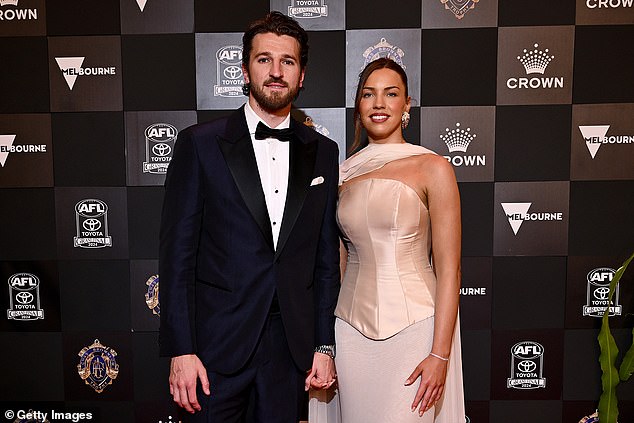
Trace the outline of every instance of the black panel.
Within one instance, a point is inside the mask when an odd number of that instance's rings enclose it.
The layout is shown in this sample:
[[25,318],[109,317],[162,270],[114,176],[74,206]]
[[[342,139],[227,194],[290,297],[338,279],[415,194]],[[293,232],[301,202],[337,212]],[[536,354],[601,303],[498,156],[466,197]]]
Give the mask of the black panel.
[[576,28],[575,37],[574,75],[573,102],[578,104],[583,103],[607,103],[632,102],[634,97],[634,80],[631,73],[634,68],[634,26],[606,26],[581,26]]
[[220,8],[217,2],[205,0],[195,0],[194,4],[195,10],[195,28],[196,32],[244,32],[252,21],[264,17],[270,10],[269,0],[245,0],[222,4]]
[[346,25],[347,29],[367,29],[394,28],[421,28],[421,12],[422,2],[418,1],[401,1],[390,4],[380,0],[346,0]]
[[162,204],[164,191],[163,187],[154,187],[150,188],[144,187],[128,187],[128,233],[130,258],[158,258],[158,239]]
[[125,110],[194,110],[196,106],[195,57],[194,38],[192,34],[173,34],[169,35],[135,36],[122,36],[123,88]]
[[611,181],[607,182],[571,182],[570,195],[569,255],[598,255],[625,256],[631,254],[633,249],[632,242],[634,238],[634,226],[631,221],[634,214],[634,181]]
[[424,30],[422,36],[422,95],[421,104],[425,106],[462,105],[496,105],[497,28],[483,28],[477,29],[443,30]]
[[6,260],[22,260],[53,259],[57,258],[56,245],[54,193],[52,188],[48,189],[0,189],[0,215],[5,223],[2,228],[2,234],[0,238],[0,258]]
[[[62,356],[62,338],[60,333],[0,333],[0,360],[3,364],[3,375],[0,379],[0,389],[3,401],[64,401],[64,396],[63,384],[59,382],[63,379]],[[37,377],[25,377],[25,375],[37,375]],[[50,383],[43,383],[43,381],[50,381]]]
[[52,128],[55,166],[55,178],[56,186],[126,186],[124,117],[122,112],[102,112],[100,113],[56,113],[52,115]]
[[462,222],[462,252],[463,256],[488,256],[492,254],[493,246],[493,226],[494,188],[492,183],[459,183],[459,187],[461,200]]
[[48,112],[50,108],[49,98],[48,56],[46,39],[42,37],[0,37],[0,54],[3,64],[3,71],[0,80],[0,90],[2,97],[0,104],[0,113]]
[[493,290],[495,294],[493,298],[493,328],[497,329],[564,328],[564,313],[566,277],[566,257],[493,257]]
[[135,352],[133,360],[134,364],[134,397],[135,401],[154,401],[158,400],[169,401],[173,398],[170,396],[168,380],[169,378],[170,358],[159,357],[158,338],[158,333],[133,333],[132,345]]
[[49,35],[107,35],[120,33],[120,23],[119,2],[113,0],[109,1],[89,0],[47,0],[47,26]]
[[560,25],[571,25],[575,23],[575,0],[560,0],[556,1],[546,0],[498,0],[498,22],[499,26]]
[[568,180],[570,173],[570,147],[571,121],[572,111],[570,105],[560,106],[498,106],[496,110],[495,181],[547,181]]
[[62,328],[66,331],[101,331],[112,330],[127,331],[130,327],[130,304],[126,299],[130,298],[129,269],[127,261],[119,260],[105,260],[101,261],[81,260],[74,261],[61,261],[59,265],[61,303],[62,307]]
[[298,107],[345,107],[345,31],[329,31],[327,32],[309,32],[309,58],[304,83],[304,87],[294,104]]

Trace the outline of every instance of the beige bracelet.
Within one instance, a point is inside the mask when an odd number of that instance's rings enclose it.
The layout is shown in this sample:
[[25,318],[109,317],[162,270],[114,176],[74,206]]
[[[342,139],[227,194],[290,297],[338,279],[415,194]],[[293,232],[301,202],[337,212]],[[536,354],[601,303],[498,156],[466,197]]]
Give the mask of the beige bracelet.
[[429,355],[439,359],[443,361],[448,361],[449,359],[433,353],[434,352],[430,352]]

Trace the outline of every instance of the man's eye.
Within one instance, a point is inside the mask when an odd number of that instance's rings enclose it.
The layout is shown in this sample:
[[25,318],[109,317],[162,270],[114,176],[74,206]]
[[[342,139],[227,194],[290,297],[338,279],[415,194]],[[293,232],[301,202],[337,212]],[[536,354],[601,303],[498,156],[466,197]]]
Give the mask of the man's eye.
[[267,58],[259,58],[258,61],[258,63],[265,63],[269,61],[269,59]]
[[368,92],[362,94],[362,98],[368,98],[372,96],[372,94]]

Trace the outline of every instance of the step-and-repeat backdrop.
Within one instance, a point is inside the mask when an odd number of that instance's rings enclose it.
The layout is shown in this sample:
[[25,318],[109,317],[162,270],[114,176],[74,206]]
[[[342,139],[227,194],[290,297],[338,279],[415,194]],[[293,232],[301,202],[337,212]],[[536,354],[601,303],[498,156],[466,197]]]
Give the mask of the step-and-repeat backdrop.
[[[634,248],[634,11],[633,0],[425,0],[421,1],[337,0],[255,0],[241,1],[171,0],[0,0],[0,269],[2,317],[0,321],[0,402],[4,421],[178,422],[181,418],[171,403],[167,383],[169,361],[158,357],[157,340],[160,278],[157,274],[157,244],[163,183],[178,131],[190,125],[224,115],[246,102],[241,90],[241,34],[249,22],[271,10],[284,11],[309,30],[311,46],[305,88],[296,103],[295,116],[340,143],[342,160],[352,133],[353,90],[361,67],[379,56],[390,56],[407,70],[414,107],[406,139],[437,151],[454,165],[461,189],[464,234],[461,303],[465,388],[468,422],[575,422],[594,411],[600,391],[597,336],[601,314],[607,306],[622,351],[631,341],[634,283],[631,271],[610,304],[606,287],[618,266]],[[634,382],[619,387],[621,422],[634,421]]]

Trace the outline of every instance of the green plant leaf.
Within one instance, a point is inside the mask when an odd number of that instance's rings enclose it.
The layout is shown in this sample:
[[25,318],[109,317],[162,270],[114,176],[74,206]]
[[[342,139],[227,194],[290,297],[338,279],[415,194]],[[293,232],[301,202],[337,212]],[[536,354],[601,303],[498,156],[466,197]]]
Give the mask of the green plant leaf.
[[634,328],[631,335],[633,335],[632,340],[632,344],[629,349],[626,353],[621,364],[619,368],[619,376],[622,381],[627,381],[630,377],[634,371]]
[[[604,312],[602,319],[602,323],[598,338],[600,349],[600,353],[599,360],[602,372],[602,393],[599,400],[599,417],[601,423],[617,423],[618,413],[618,403],[616,393],[616,386],[620,383],[619,374],[616,368],[616,358],[618,354],[618,348],[610,330],[609,321],[609,305]],[[608,297],[608,304],[610,304],[617,284],[621,278],[627,267],[634,257],[634,252],[616,272],[610,284],[610,289]],[[631,365],[620,366],[624,373],[630,371]],[[631,347],[626,354],[626,359],[631,360],[630,356],[634,355],[634,350],[630,355]]]
[[609,327],[608,310],[607,308],[602,319],[602,324],[598,338],[601,354],[600,352],[599,360],[602,372],[602,393],[600,397],[598,406],[600,419],[601,423],[616,423],[618,416],[618,407],[616,393],[616,387],[619,382],[619,374],[615,366],[616,358],[618,354],[618,349]]
[[[632,344],[626,353],[619,368],[619,376],[622,381],[627,381],[630,377],[634,370],[634,328],[632,334]],[[612,290],[612,282],[615,286],[619,281],[630,263],[634,258],[634,252],[623,264],[616,272],[611,282],[610,287]]]

